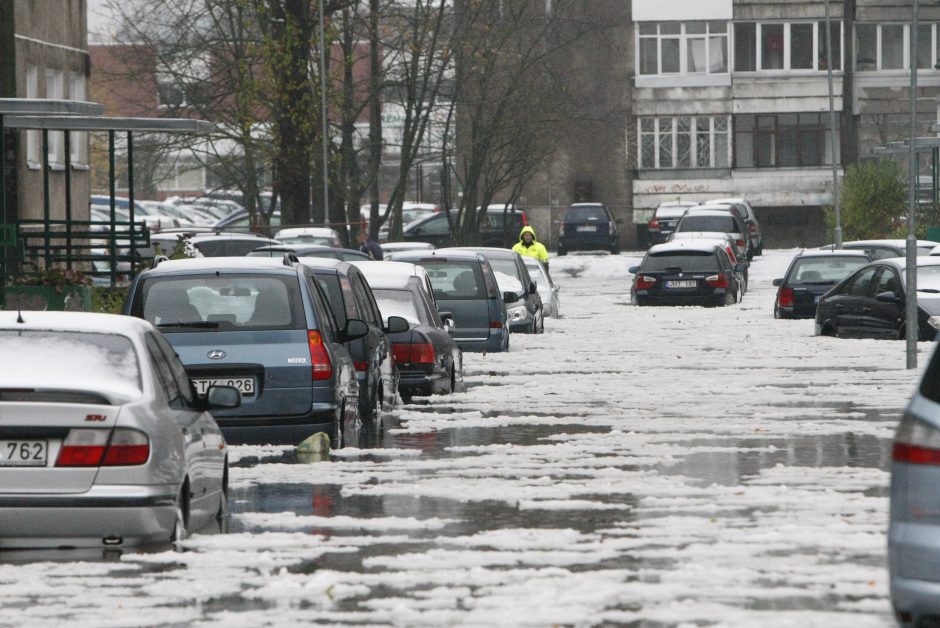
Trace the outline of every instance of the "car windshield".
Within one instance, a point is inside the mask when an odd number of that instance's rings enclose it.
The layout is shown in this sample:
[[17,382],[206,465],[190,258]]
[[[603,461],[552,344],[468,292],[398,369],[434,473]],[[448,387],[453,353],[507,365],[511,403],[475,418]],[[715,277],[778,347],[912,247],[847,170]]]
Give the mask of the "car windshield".
[[430,325],[426,311],[418,301],[418,297],[411,290],[378,289],[373,292],[382,315],[387,322],[389,316],[398,316],[404,318],[412,325],[421,324]]
[[329,236],[301,235],[280,238],[281,242],[288,245],[295,245],[299,244],[308,245],[334,246],[334,242],[333,238]]
[[420,264],[425,267],[432,284],[435,299],[439,301],[456,300],[483,299],[487,298],[486,286],[481,268],[479,263],[470,261],[455,261],[421,260]]
[[573,207],[568,210],[565,219],[566,222],[581,222],[607,220],[607,215],[604,207]]
[[146,319],[164,332],[253,330],[270,329],[300,329],[306,326],[300,301],[298,281],[293,277],[276,275],[228,274],[207,274],[152,278],[144,281],[140,296],[135,304],[135,314]]
[[933,251],[936,247],[936,245],[931,245],[929,246],[920,246],[916,247],[917,251],[917,256],[930,256]]
[[0,388],[34,387],[75,389],[116,388],[135,391],[141,391],[141,378],[137,354],[130,339],[122,335],[106,333],[56,331],[42,330],[0,330]]
[[734,219],[730,216],[709,216],[705,215],[695,216],[690,216],[686,215],[679,223],[677,230],[681,232],[713,232],[734,233],[738,232]]
[[687,272],[717,272],[719,268],[718,260],[714,253],[698,251],[671,251],[662,253],[648,255],[641,268],[641,272],[662,272],[666,271]]
[[517,265],[513,259],[487,257],[492,269],[501,292],[509,291],[518,293],[522,293],[522,283]]
[[791,285],[804,284],[835,284],[845,278],[856,269],[868,263],[867,257],[820,257],[818,258],[803,258],[796,261],[787,279],[787,283]]
[[918,292],[940,294],[940,265],[933,265],[929,266],[919,266],[917,270],[917,281],[916,281]]

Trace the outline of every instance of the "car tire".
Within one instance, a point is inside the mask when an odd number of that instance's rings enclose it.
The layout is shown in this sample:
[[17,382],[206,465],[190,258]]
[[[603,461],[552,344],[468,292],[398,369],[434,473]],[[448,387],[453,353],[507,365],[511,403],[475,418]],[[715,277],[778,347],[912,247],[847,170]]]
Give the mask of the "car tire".
[[567,253],[566,249],[559,247],[557,251],[557,255],[560,256],[565,256]]
[[175,546],[188,538],[188,531],[190,512],[189,503],[189,482],[188,478],[184,482],[176,501],[175,520],[173,529],[171,533],[170,540]]
[[613,255],[618,255],[622,252],[621,251],[619,246],[615,246],[610,248],[610,254]]
[[224,464],[224,469],[221,484],[220,496],[218,509],[216,513],[216,518],[218,521],[222,521],[228,516],[228,461],[226,457]]

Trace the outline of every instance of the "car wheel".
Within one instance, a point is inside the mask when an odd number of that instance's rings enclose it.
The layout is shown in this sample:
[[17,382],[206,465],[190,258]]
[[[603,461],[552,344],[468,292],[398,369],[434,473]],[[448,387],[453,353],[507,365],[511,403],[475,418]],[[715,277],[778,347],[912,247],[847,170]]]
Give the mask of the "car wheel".
[[224,520],[228,514],[228,462],[226,458],[224,465],[224,468],[221,486],[219,505],[216,515],[216,519],[220,521]]
[[557,251],[557,255],[560,256],[564,256],[568,253],[567,252],[564,248],[559,248]]
[[832,337],[839,337],[838,330],[831,325],[827,324],[822,327],[820,334],[823,336]]
[[775,306],[773,314],[775,319],[782,319],[781,314],[779,308]]
[[611,255],[619,255],[621,252],[619,245],[614,247],[611,247],[610,251]]
[[176,546],[188,537],[189,512],[189,482],[187,478],[184,482],[176,502],[176,515],[173,529],[170,540]]
[[545,329],[544,325],[544,321],[545,317],[544,314],[540,317],[539,322],[539,328],[537,333],[542,334],[544,334]]

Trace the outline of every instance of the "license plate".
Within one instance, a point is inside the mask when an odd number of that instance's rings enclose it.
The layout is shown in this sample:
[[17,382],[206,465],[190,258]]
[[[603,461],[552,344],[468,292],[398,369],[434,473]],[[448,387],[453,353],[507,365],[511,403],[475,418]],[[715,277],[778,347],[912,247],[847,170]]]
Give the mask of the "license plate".
[[210,386],[227,386],[236,388],[243,396],[252,396],[256,393],[255,379],[251,377],[244,377],[240,378],[213,378],[193,379],[191,380],[198,395],[206,395]]
[[0,440],[0,466],[46,466],[48,447],[48,441],[22,440]]
[[595,232],[597,231],[597,227],[592,225],[587,225],[589,226],[578,226],[576,229],[577,232]]
[[695,288],[698,286],[698,282],[695,280],[683,280],[679,281],[669,281],[665,282],[665,287],[673,289],[684,289]]

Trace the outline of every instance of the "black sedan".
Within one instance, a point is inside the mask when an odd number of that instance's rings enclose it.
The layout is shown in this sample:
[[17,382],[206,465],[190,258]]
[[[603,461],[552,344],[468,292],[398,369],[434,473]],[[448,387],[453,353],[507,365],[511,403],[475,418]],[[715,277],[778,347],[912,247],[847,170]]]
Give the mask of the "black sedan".
[[293,253],[299,258],[303,257],[333,259],[350,262],[371,260],[366,254],[356,250],[318,245],[300,245],[280,244],[259,247],[247,254],[251,257],[267,257],[282,258],[286,252]]
[[673,242],[651,247],[640,265],[629,269],[634,276],[631,294],[633,303],[640,305],[729,305],[739,301],[743,290],[738,278],[744,270],[744,265],[733,265],[726,251],[720,243]]
[[[877,261],[862,267],[837,285],[820,299],[816,314],[815,329],[817,335],[859,338],[902,339],[906,337],[905,320],[905,258],[891,258]],[[917,274],[919,333],[919,340],[934,340],[940,323],[940,257],[917,257]]]
[[406,331],[388,334],[399,373],[399,391],[403,399],[407,400],[414,396],[451,393],[460,389],[463,380],[462,353],[449,331],[453,326],[453,317],[448,313],[438,313],[425,268],[413,264],[397,262],[355,263],[367,278],[383,317],[401,317],[408,321],[410,328]]
[[778,287],[774,309],[774,318],[814,318],[820,298],[834,286],[860,267],[872,261],[865,252],[857,250],[847,251],[806,251],[796,256],[791,263],[784,277],[773,280],[773,285]]

